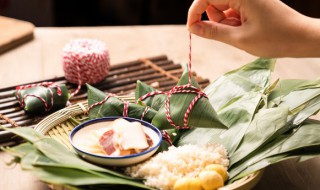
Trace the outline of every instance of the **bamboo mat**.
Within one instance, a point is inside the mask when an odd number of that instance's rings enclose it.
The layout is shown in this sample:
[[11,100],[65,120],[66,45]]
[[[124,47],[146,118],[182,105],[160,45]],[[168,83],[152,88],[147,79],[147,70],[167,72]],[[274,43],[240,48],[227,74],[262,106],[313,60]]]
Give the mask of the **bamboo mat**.
[[[118,96],[132,94],[136,86],[136,81],[139,80],[155,87],[160,90],[165,91],[170,90],[175,85],[182,74],[183,70],[180,64],[178,64],[171,60],[165,55],[158,56],[142,59],[112,65],[108,77],[102,82],[93,86],[105,92],[117,94]],[[29,115],[22,109],[13,94],[15,90],[15,86],[0,89],[0,124],[5,127],[13,127],[17,126],[22,127],[33,127],[49,114],[39,116]],[[42,81],[52,81],[59,84],[64,83],[67,85],[69,92],[74,92],[77,86],[72,84],[68,83],[64,77],[47,79]],[[85,101],[87,100],[86,88],[83,86],[80,92],[70,100],[72,104]],[[7,143],[12,141],[12,134],[6,131],[0,131],[0,143]],[[193,72],[193,74],[202,88],[206,87],[209,83],[209,79],[204,79]],[[36,81],[32,83],[43,82],[41,81]]]

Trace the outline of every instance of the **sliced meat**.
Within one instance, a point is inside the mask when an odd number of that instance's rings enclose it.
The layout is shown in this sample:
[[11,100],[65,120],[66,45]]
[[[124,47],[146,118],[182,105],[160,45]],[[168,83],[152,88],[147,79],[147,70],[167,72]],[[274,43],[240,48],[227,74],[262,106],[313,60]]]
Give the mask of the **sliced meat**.
[[100,137],[99,142],[103,149],[107,155],[110,155],[117,150],[116,149],[114,146],[113,139],[114,132],[113,130],[109,130],[107,131]]
[[144,149],[136,150],[135,149],[135,153],[139,153],[143,151],[147,150],[151,147],[153,146],[153,141],[148,134],[145,133],[146,139],[147,139],[148,147]]
[[145,133],[145,134],[147,141],[147,142],[149,146],[147,149],[153,146],[153,141],[147,133]]

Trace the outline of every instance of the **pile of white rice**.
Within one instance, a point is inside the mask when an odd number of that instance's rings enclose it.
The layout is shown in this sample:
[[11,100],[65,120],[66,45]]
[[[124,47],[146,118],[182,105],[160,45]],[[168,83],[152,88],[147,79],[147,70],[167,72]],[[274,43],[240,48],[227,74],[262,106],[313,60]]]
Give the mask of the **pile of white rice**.
[[172,190],[177,179],[187,176],[190,177],[196,177],[199,173],[206,166],[210,164],[220,164],[227,168],[229,164],[229,161],[227,156],[227,152],[222,145],[214,144],[209,144],[205,146],[187,145],[176,147],[171,146],[168,151],[163,152],[158,154],[147,161],[137,165],[125,168],[125,173],[131,176],[145,179],[144,183],[148,186],[163,190]]

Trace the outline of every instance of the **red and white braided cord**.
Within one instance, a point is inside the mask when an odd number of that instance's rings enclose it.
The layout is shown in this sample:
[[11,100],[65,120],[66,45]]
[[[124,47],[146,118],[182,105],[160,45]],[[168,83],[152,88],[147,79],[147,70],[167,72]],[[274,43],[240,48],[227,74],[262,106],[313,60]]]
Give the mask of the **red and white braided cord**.
[[140,119],[143,120],[146,114],[150,109],[147,105],[146,107],[142,114]]
[[166,140],[169,144],[171,147],[173,144],[173,143],[167,131],[168,130],[163,130],[161,131],[163,139]]
[[71,94],[71,98],[80,91],[82,85],[86,83],[95,84],[102,81],[107,75],[109,71],[110,67],[110,60],[109,53],[104,43],[100,41],[91,39],[76,39],[67,44],[66,45],[63,50],[63,68],[65,73],[65,77],[70,83],[78,84],[77,89]]
[[142,101],[149,97],[160,94],[165,94],[168,92],[158,91],[152,91],[154,92],[150,92],[140,97],[136,102],[137,104],[138,101]]
[[191,41],[192,43],[192,37],[190,32],[189,34],[189,56],[188,69],[189,83],[190,84],[192,84],[192,75],[191,68],[192,54],[192,46]]
[[123,112],[123,117],[128,117],[129,106],[129,102],[127,101],[123,101],[124,105]]
[[87,112],[87,115],[92,108],[93,110],[93,107],[101,105],[108,101],[109,98],[111,97],[115,97],[115,95],[113,94],[109,94],[104,98],[105,99],[101,101],[93,104],[88,108],[86,112]]

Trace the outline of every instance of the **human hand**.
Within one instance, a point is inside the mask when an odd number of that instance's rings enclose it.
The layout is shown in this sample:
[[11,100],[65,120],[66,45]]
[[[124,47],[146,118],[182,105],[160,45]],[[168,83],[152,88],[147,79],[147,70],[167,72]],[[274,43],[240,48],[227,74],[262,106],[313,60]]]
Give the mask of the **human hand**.
[[[217,40],[229,44],[246,51],[254,55],[262,57],[311,57],[320,56],[320,23],[319,19],[315,19],[304,16],[277,0],[195,0],[189,9],[187,26],[190,32],[202,37]],[[206,11],[209,21],[201,21],[201,15]]]

